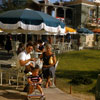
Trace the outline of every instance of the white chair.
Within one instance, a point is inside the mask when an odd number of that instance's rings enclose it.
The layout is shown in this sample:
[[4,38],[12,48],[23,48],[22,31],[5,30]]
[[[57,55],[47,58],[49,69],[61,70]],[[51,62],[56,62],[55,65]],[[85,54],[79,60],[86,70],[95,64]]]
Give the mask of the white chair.
[[[0,67],[0,85],[4,84],[2,83],[7,84],[9,83],[10,69],[11,68],[1,68],[1,64]],[[5,80],[6,81],[4,81],[4,80]],[[8,83],[7,83],[7,82],[8,82]]]
[[13,67],[9,70],[10,72],[9,81],[9,85],[14,85],[11,83],[15,83],[16,85],[16,90],[20,85],[20,83],[24,85],[23,86],[25,85],[25,77],[24,70],[25,68],[20,66],[18,58],[15,54],[13,58],[14,59],[15,63],[14,61],[11,65]]
[[0,85],[2,85],[2,70],[0,68]]
[[[55,85],[56,77],[51,77],[53,78],[50,78],[51,83],[52,81],[52,86],[50,87],[57,87]],[[59,61],[58,59],[55,65],[55,71],[56,71]],[[47,80],[43,78],[42,86],[43,85],[44,85],[46,81]]]
[[79,45],[79,50],[83,50],[86,44],[84,41],[81,45],[80,47]]
[[26,76],[23,69],[19,69],[17,77],[17,85],[16,90],[20,85],[21,83],[22,85],[23,89],[26,83]]
[[[56,76],[52,78],[49,79],[52,81],[52,86],[50,87],[55,87],[56,77]],[[59,61],[58,59],[55,65],[55,72],[58,66]]]
[[58,59],[55,65],[55,69],[56,71],[59,61]]
[[11,69],[10,72],[9,85],[14,85],[12,83],[16,84],[16,89],[19,89],[17,88],[21,86],[24,87],[26,82],[26,77],[24,72],[22,68],[17,68],[19,69]]

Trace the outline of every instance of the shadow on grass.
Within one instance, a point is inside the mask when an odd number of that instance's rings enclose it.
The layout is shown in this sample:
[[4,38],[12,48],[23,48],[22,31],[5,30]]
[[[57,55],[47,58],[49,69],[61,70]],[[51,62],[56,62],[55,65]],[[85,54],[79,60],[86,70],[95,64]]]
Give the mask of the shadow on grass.
[[[70,71],[64,70],[57,70],[56,73],[57,78],[65,78],[66,80],[66,78],[70,80],[71,80],[78,76],[80,77],[84,77],[88,79],[94,80],[95,79],[96,80],[98,76],[99,73],[100,75],[100,70],[96,71],[78,71],[74,70]],[[95,86],[89,90],[87,91],[94,94],[95,94],[96,88],[96,83]],[[92,83],[93,82],[89,83],[92,84]],[[79,81],[78,79],[77,81]],[[87,83],[86,85],[88,85]],[[70,84],[70,83],[69,82],[69,84]],[[74,85],[74,84],[73,83],[73,85]],[[78,85],[78,84],[77,83],[77,85]],[[80,85],[80,84],[79,83],[79,85]]]
[[57,77],[60,78],[66,78],[71,79],[76,76],[80,76],[78,75],[85,77],[87,77],[93,79],[97,79],[98,75],[99,73],[100,75],[100,70],[96,71],[79,71],[73,70],[69,71],[65,70],[57,70],[56,73]]
[[88,91],[89,92],[95,94],[96,92],[96,86],[93,87],[93,88]]

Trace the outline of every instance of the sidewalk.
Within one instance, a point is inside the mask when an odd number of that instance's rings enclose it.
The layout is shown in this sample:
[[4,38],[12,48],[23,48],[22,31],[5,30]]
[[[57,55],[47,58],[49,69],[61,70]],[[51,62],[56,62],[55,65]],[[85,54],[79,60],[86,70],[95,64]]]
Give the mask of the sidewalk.
[[47,88],[49,89],[44,89],[44,91],[46,95],[47,100],[82,100],[82,99],[75,97],[74,97],[70,94],[65,93],[59,89],[57,88]]
[[[7,86],[0,86],[0,100],[27,100],[27,96],[26,98],[27,94],[26,93],[21,91],[22,90],[17,90],[13,87],[14,88]],[[46,96],[46,100],[84,100],[76,97],[74,97],[70,94],[65,93],[60,90],[61,89],[55,88],[46,88],[45,87],[44,92]]]
[[[26,98],[27,94],[24,92],[21,91],[23,90],[16,90],[15,87],[10,86],[6,85],[8,86],[2,85],[4,86],[0,86],[0,100],[27,100],[27,96]],[[45,88],[43,89],[46,96],[46,100],[83,100],[85,99],[81,99],[71,95],[71,94],[64,93],[64,92],[57,88]],[[5,51],[1,51],[0,54],[1,54],[0,57],[0,64],[11,64],[12,63],[11,60],[12,54],[10,54],[10,56],[5,53]]]

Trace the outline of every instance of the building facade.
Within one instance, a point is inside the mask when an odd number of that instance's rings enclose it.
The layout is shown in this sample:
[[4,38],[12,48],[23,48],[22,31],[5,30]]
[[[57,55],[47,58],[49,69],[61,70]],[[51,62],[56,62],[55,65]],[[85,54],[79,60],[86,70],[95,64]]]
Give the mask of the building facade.
[[71,20],[76,22],[74,22],[75,24],[74,23],[75,27],[74,25],[75,28],[79,27],[83,27],[81,26],[86,27],[90,24],[91,28],[93,25],[93,23],[96,24],[98,23],[99,26],[100,22],[99,24],[100,12],[100,3],[86,0],[76,0],[71,2],[65,3],[66,6],[74,8],[74,14],[73,14],[75,18],[74,19],[76,20]]
[[[97,1],[99,0],[71,0],[68,2],[69,1],[63,2],[64,1],[62,0],[62,2],[50,3],[50,0],[49,1],[47,0],[42,0],[41,2],[37,3],[36,0],[32,0],[32,2],[33,2],[31,6],[32,6],[32,9],[38,10],[42,11],[51,15],[53,14],[54,17],[59,19],[64,22],[66,22],[64,23],[68,26],[74,27],[72,28],[85,27],[91,27],[89,26],[94,27],[99,26],[100,22],[100,2]],[[2,2],[3,4],[7,2],[10,3],[12,2],[17,5],[21,5],[21,6],[27,2],[27,0],[2,0]]]
[[41,7],[42,10],[44,5],[45,7],[45,8],[44,12],[50,14],[51,16],[51,12],[54,11],[55,11],[55,17],[59,18],[64,19],[65,24],[68,26],[70,26],[74,28],[83,27],[88,27],[90,24],[91,28],[92,26],[95,27],[98,25],[99,25],[100,21],[99,22],[100,14],[100,2],[92,0],[71,0],[68,2],[61,2],[59,3],[57,2],[53,4],[48,3],[46,4],[41,4],[40,3]]

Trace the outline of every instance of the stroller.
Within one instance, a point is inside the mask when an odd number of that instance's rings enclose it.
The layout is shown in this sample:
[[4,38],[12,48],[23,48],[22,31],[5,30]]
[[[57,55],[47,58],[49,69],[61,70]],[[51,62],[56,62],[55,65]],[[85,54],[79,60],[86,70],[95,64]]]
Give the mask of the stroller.
[[[34,99],[45,100],[45,97],[41,86],[42,80],[41,76],[39,72],[40,70],[39,71],[39,67],[37,64],[33,70],[32,68],[32,75],[29,75],[28,78],[29,89],[28,87],[29,91],[28,89],[28,95],[27,96],[28,100],[32,100],[34,97]],[[39,91],[38,92],[38,90],[39,90]]]

